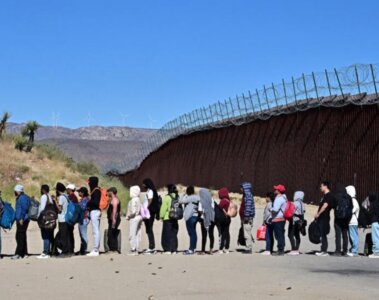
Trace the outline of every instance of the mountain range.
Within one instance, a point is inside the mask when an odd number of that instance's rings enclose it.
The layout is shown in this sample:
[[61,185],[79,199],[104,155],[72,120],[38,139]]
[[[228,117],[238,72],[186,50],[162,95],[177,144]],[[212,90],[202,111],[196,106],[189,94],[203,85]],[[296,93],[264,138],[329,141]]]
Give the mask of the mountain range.
[[[73,129],[63,127],[41,126],[38,130],[36,136],[36,141],[40,143],[50,144],[54,144],[63,151],[70,157],[76,161],[81,162],[93,162],[98,168],[103,169],[108,163],[120,162],[124,160],[126,153],[134,153],[154,134],[156,130],[150,129],[123,127],[110,127],[96,126],[84,127]],[[24,124],[12,123],[8,123],[7,133],[19,133]]]

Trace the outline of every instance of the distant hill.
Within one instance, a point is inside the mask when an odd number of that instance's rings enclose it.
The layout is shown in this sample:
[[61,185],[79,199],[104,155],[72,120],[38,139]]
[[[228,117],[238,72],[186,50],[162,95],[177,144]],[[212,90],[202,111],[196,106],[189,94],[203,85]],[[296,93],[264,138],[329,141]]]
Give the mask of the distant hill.
[[[144,142],[155,133],[155,130],[124,127],[106,127],[98,126],[84,127],[76,129],[71,129],[63,127],[42,126],[38,131],[36,136],[36,140],[41,143],[53,144],[57,146],[69,156],[76,161],[81,162],[93,162],[101,169],[109,163],[122,161],[127,153],[135,153]],[[19,133],[24,124],[9,123],[7,133]]]

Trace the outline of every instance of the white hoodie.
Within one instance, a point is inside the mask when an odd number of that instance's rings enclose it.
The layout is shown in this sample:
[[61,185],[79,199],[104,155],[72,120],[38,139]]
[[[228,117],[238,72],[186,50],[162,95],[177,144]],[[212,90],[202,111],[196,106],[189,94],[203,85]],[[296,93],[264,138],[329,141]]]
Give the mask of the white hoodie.
[[350,197],[352,198],[353,202],[353,215],[349,225],[353,225],[358,226],[358,220],[360,209],[359,204],[356,198],[356,190],[354,186],[347,186],[346,189],[347,192]]
[[132,219],[140,215],[141,206],[140,195],[140,188],[137,186],[132,186],[130,189],[130,195],[131,199],[128,204],[128,208],[127,217],[128,220]]

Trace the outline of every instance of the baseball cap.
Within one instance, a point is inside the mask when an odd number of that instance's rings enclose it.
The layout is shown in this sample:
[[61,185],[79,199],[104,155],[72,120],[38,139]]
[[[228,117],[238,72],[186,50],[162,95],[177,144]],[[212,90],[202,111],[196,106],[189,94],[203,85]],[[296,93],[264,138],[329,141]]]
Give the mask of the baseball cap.
[[66,189],[68,189],[74,191],[76,190],[76,186],[74,184],[71,184],[67,185]]
[[24,192],[24,187],[21,185],[19,184],[15,186],[14,191],[20,193]]
[[275,191],[276,190],[280,192],[283,193],[286,191],[286,190],[285,186],[281,184],[280,184],[278,185],[277,185],[273,187]]

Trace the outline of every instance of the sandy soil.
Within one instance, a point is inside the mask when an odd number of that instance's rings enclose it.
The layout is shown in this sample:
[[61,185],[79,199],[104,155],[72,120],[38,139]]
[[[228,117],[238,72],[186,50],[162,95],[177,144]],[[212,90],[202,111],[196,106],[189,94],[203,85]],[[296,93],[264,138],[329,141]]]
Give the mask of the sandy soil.
[[[341,258],[335,257],[319,258],[309,254],[305,254],[298,257],[263,257],[257,253],[247,256],[235,251],[239,220],[235,218],[232,223],[232,252],[228,255],[198,256],[187,257],[180,254],[173,256],[162,255],[130,257],[126,255],[128,248],[127,236],[128,226],[126,220],[122,221],[123,247],[123,255],[102,255],[98,258],[76,257],[69,259],[54,259],[39,262],[34,256],[18,261],[12,261],[7,257],[0,261],[0,299],[92,299],[254,299],[370,299],[378,296],[379,260],[374,261],[364,257],[354,258]],[[42,243],[37,225],[33,223],[28,233],[29,245],[29,252],[36,255],[41,251]],[[14,231],[7,233],[2,232],[3,242],[3,254],[12,255],[15,245]],[[184,223],[180,222],[179,243],[180,249],[185,250],[188,246],[188,238]],[[305,238],[301,248],[304,253],[319,249]],[[160,245],[161,222],[155,225],[157,245]],[[263,210],[259,207],[255,229],[261,223]],[[264,248],[264,242],[256,242],[253,251],[258,252]],[[314,208],[308,208],[308,220],[312,218]],[[334,250],[333,236],[330,235],[330,251]],[[143,234],[142,248],[146,247],[147,237]],[[76,250],[79,246],[79,239],[77,235]],[[362,242],[365,234],[361,233]],[[105,219],[102,224],[104,230]]]

